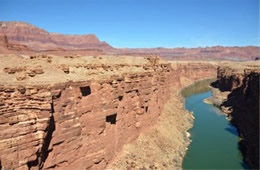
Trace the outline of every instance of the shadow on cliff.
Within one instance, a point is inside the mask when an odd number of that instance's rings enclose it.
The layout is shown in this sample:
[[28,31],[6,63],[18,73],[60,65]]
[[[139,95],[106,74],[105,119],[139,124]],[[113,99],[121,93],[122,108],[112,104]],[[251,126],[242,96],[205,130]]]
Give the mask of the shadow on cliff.
[[225,128],[225,130],[236,136],[240,136],[239,135],[235,127],[230,124],[229,123],[229,127]]
[[240,164],[244,169],[245,170],[250,170],[249,166],[247,164],[244,160],[243,162],[240,162]]
[[53,116],[52,115],[49,121],[49,125],[47,135],[44,141],[44,143],[42,147],[42,153],[41,160],[40,169],[41,167],[42,165],[43,167],[43,164],[46,160],[49,154],[49,150],[48,150],[52,137],[52,135],[55,130],[55,121]]
[[48,150],[50,143],[52,139],[52,135],[55,130],[55,121],[53,116],[54,110],[53,104],[51,104],[51,113],[52,115],[49,120],[49,124],[47,128],[46,129],[47,133],[44,139],[43,144],[41,150],[37,152],[37,156],[36,160],[28,162],[27,165],[29,170],[33,167],[39,167],[37,168],[42,169],[45,161],[46,161],[47,157],[48,157],[49,153],[51,150]]
[[[241,139],[239,143],[239,147],[244,157],[245,161],[249,164],[251,169],[259,169],[259,85],[260,79],[259,74],[255,73],[250,73],[246,75],[241,86],[231,90],[229,83],[226,87],[221,88],[222,84],[218,81],[211,83],[212,86],[218,88],[222,91],[232,90],[231,92],[228,96],[227,100],[222,103],[220,107],[232,108],[231,112],[230,114],[232,118],[230,123],[235,126]],[[227,128],[226,130],[232,133],[231,129]]]
[[224,84],[224,83],[218,80],[215,81],[211,83],[210,84],[211,87],[219,89],[221,92],[230,91],[232,87],[232,84],[228,83],[229,84]]

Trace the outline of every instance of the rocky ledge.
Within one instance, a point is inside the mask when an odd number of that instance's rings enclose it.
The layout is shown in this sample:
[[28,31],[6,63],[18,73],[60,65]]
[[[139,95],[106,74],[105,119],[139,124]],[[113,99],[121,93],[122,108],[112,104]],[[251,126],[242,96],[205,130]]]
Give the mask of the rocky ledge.
[[241,139],[239,143],[242,152],[245,160],[249,165],[253,169],[259,169],[259,97],[260,71],[259,62],[250,62],[248,63],[237,63],[233,66],[229,65],[224,65],[218,68],[217,73],[217,81],[212,84],[213,94],[215,97],[210,101],[219,106],[227,114],[231,121],[231,123],[237,127]]

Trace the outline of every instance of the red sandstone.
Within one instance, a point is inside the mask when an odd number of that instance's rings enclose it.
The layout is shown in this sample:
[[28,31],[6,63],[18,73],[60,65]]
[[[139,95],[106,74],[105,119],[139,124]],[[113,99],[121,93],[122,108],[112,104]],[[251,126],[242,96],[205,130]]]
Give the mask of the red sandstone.
[[[5,82],[0,87],[0,113],[2,118],[0,124],[0,151],[2,167],[7,169],[16,168],[20,169],[35,168],[49,168],[104,169],[115,157],[121,150],[124,145],[136,139],[141,132],[155,124],[165,104],[170,99],[170,86],[182,87],[179,85],[185,81],[182,76],[188,78],[190,75],[192,80],[207,76],[212,76],[216,68],[213,64],[201,63],[194,64],[184,63],[178,63],[170,64],[157,58],[136,58],[136,63],[124,64],[133,62],[135,58],[128,57],[116,64],[107,59],[112,57],[104,57],[97,59],[92,57],[62,58],[54,56],[2,56],[1,75],[1,82]],[[24,63],[24,67],[13,67],[12,59]],[[17,79],[17,75],[25,74],[24,79]],[[41,81],[52,80],[53,75],[56,79],[50,83]],[[90,60],[92,64],[81,64]],[[41,67],[34,64],[36,61]],[[54,72],[48,71],[56,68]],[[101,65],[106,60],[106,65]],[[50,57],[52,62],[47,61]],[[94,61],[99,61],[95,65]],[[95,70],[100,70],[94,74]]]

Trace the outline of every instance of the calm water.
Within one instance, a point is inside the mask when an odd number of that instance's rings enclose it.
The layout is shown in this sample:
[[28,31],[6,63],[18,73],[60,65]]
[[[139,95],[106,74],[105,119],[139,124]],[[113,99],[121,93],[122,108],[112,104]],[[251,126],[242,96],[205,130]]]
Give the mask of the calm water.
[[235,127],[230,124],[225,115],[221,114],[221,111],[217,108],[211,105],[204,103],[203,100],[211,96],[211,91],[196,94],[185,98],[185,105],[186,109],[193,112],[195,118],[194,123],[194,127],[190,130],[192,142],[184,159],[183,165],[183,169],[247,169],[247,166],[243,163],[242,156],[238,148],[238,142],[239,138]]

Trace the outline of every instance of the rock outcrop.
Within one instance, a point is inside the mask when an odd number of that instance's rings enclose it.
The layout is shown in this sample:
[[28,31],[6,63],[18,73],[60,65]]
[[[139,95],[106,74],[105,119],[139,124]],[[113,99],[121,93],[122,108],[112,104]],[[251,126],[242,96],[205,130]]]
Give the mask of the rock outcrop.
[[259,63],[255,63],[245,64],[237,64],[232,66],[224,66],[218,68],[217,77],[218,80],[212,84],[212,86],[219,89],[221,93],[228,91],[230,93],[226,93],[226,100],[222,101],[220,106],[224,112],[228,114],[231,119],[231,123],[236,126],[239,132],[241,139],[240,143],[240,147],[246,161],[252,169],[259,169],[259,103],[259,94],[260,74]]
[[[104,169],[122,149],[123,145],[131,142],[137,138],[139,134],[155,124],[165,104],[170,98],[170,86],[181,87],[182,83],[192,82],[192,79],[184,79],[179,76],[191,75],[187,70],[193,70],[191,77],[197,78],[214,74],[215,67],[208,65],[203,69],[193,68],[194,64],[182,63],[176,63],[172,65],[157,58],[138,58],[134,57],[126,61],[128,57],[110,60],[114,57],[80,57],[34,56],[24,56],[2,56],[0,68],[1,77],[0,94],[0,157],[2,169],[84,169]],[[15,67],[13,61],[19,62],[25,67]],[[25,79],[16,79],[19,74],[25,74]],[[34,77],[29,75],[35,73]]]

